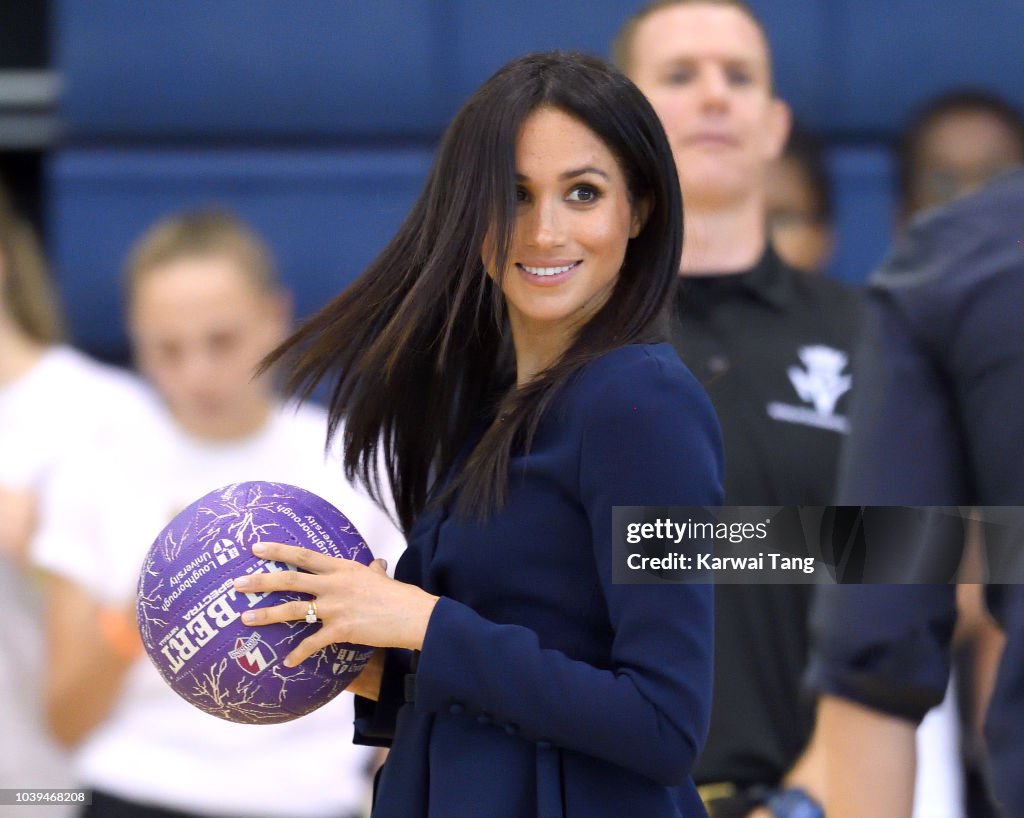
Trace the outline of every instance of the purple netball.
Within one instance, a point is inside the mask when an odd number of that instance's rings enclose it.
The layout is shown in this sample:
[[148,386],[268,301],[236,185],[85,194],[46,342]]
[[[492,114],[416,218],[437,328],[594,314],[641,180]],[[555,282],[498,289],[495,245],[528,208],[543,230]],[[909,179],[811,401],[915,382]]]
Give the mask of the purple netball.
[[299,545],[328,555],[370,564],[373,555],[355,527],[340,511],[319,496],[295,486],[266,482],[232,484],[205,495],[176,516],[155,540],[144,562],[138,588],[137,614],[144,647],[162,676],[179,695],[200,709],[229,721],[254,725],[289,721],[320,707],[340,693],[364,667],[373,650],[362,645],[332,644],[292,669],[281,664],[289,651],[322,625],[296,621],[253,627],[242,624],[241,615],[247,610],[310,597],[304,593],[284,592],[246,594],[234,591],[233,580],[241,576],[296,568],[282,563],[260,559],[252,554],[252,545],[263,541]]

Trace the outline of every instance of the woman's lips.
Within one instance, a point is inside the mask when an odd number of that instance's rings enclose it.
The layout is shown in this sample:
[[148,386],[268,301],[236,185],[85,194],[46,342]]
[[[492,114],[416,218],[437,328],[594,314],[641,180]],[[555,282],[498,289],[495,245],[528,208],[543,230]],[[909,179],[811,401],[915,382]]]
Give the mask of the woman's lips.
[[583,261],[581,260],[568,261],[564,260],[554,260],[541,263],[525,263],[517,262],[516,266],[524,277],[533,283],[542,284],[555,284],[571,276]]

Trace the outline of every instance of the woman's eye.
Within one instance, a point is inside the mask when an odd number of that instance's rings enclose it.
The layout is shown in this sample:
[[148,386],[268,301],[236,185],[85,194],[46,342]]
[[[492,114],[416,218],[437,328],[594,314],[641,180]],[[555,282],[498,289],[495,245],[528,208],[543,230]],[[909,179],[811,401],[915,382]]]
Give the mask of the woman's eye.
[[516,188],[515,200],[517,204],[521,204],[529,201],[529,196],[526,190],[522,188]]
[[581,185],[573,188],[568,195],[568,200],[574,202],[587,203],[595,201],[599,197],[599,193],[594,187],[587,185]]

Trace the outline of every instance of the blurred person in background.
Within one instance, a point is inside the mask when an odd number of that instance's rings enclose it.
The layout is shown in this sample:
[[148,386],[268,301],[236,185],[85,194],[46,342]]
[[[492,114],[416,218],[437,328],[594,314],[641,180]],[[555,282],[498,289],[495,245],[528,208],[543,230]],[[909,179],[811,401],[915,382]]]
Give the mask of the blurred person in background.
[[824,272],[832,256],[834,248],[834,226],[833,191],[820,140],[807,129],[793,125],[781,157],[767,164],[766,197],[766,213],[771,243],[784,261],[797,269],[815,273]]
[[[624,24],[613,45],[615,58],[648,97],[660,116],[674,151],[685,205],[684,250],[674,332],[677,352],[706,387],[722,424],[726,456],[726,505],[829,504],[852,380],[848,363],[858,321],[858,296],[837,281],[797,270],[782,261],[771,243],[765,216],[767,167],[780,156],[790,128],[790,108],[774,94],[769,47],[763,27],[750,8],[738,0],[679,0],[651,3]],[[819,815],[822,792],[813,754],[805,753],[813,728],[813,711],[798,696],[806,654],[810,586],[720,586],[716,588],[715,674],[711,729],[694,774],[712,817]],[[822,389],[807,390],[801,382],[810,375]]]
[[129,334],[138,368],[154,388],[144,411],[126,419],[97,446],[82,446],[55,477],[44,499],[45,522],[35,538],[32,555],[47,573],[49,668],[45,686],[47,718],[55,737],[72,750],[77,776],[94,795],[84,814],[103,818],[195,815],[296,816],[344,818],[360,814],[366,802],[367,768],[373,752],[338,739],[353,722],[352,697],[344,696],[294,722],[254,727],[224,722],[190,706],[167,685],[143,653],[135,625],[134,602],[139,569],[150,543],[175,514],[201,495],[235,481],[262,479],[298,485],[327,498],[352,520],[377,556],[396,562],[404,543],[388,517],[367,495],[345,480],[340,458],[325,455],[327,416],[321,407],[284,405],[276,398],[270,376],[252,377],[257,363],[288,333],[291,301],[278,284],[269,253],[255,233],[229,214],[198,212],[169,217],[152,227],[137,243],[127,264]]
[[[899,184],[901,229],[915,216],[977,190],[992,179],[1024,163],[1024,120],[1019,110],[997,94],[967,88],[950,90],[928,101],[920,107],[900,137],[897,168]],[[954,642],[955,666],[960,708],[969,813],[974,818],[993,815],[985,769],[987,764],[983,733],[984,716],[995,682],[1004,637],[985,609],[982,586],[963,584],[958,587],[959,614]],[[968,559],[978,561],[981,541],[975,537],[968,542]]]
[[[41,690],[44,684],[42,605],[38,585],[28,564],[29,544],[41,521],[40,498],[60,464],[77,445],[98,436],[118,407],[133,400],[137,392],[130,375],[95,362],[63,342],[58,308],[39,243],[27,222],[11,208],[5,193],[0,189],[0,599],[5,625],[0,631],[0,715],[5,749],[0,755],[0,788],[67,787],[72,783],[66,761],[47,735],[41,716]],[[62,807],[40,806],[35,809],[52,815],[66,814]]]
[[[860,295],[835,279],[793,268],[777,254],[766,218],[770,166],[780,158],[790,129],[790,109],[774,92],[769,44],[762,23],[743,0],[657,0],[626,21],[612,46],[616,61],[648,96],[664,125],[674,150],[685,206],[685,240],[675,324],[676,350],[708,390],[722,425],[726,454],[726,505],[827,505],[833,502],[841,446],[848,429],[847,406],[855,383],[850,361],[859,330]],[[800,691],[808,656],[811,586],[721,585],[716,588],[715,686],[709,740],[694,772],[712,818],[820,816],[824,782],[821,753],[812,741],[814,706]],[[955,748],[936,745],[937,765],[929,789],[948,806],[930,815],[958,818],[955,797],[945,798],[958,775]]]
[[947,92],[925,103],[918,111],[901,135],[897,160],[901,221],[905,222],[921,211],[944,204],[978,189],[993,177],[1024,163],[1024,121],[1020,111],[1001,97],[986,91],[960,89]]
[[[839,501],[857,505],[962,506],[1020,506],[1024,503],[1024,418],[1021,374],[1024,370],[1024,260],[1021,219],[1024,208],[1024,169],[995,178],[984,189],[915,218],[869,285],[869,331],[863,343],[864,381],[853,407],[853,431],[844,458]],[[914,726],[943,695],[949,671],[949,652],[957,614],[955,585],[829,587],[820,595],[811,683],[820,692],[819,727],[827,758],[829,818],[903,818],[911,812],[915,756]],[[985,607],[999,624],[1005,642],[984,724],[995,794],[1005,818],[1024,816],[1024,594],[1020,585],[986,585]],[[1020,554],[1020,528],[1008,527],[1008,553]]]

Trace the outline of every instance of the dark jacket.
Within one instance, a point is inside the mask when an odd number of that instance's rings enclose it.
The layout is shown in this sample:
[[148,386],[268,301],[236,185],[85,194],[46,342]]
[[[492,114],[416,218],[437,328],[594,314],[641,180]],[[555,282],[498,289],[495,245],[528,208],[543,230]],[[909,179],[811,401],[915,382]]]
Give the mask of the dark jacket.
[[704,816],[689,772],[704,742],[710,708],[713,593],[707,585],[629,585],[612,583],[612,506],[617,505],[718,505],[721,501],[722,454],[718,426],[706,396],[668,344],[626,346],[593,361],[546,412],[529,453],[511,458],[509,501],[484,523],[453,517],[445,507],[424,515],[414,527],[396,576],[440,596],[415,666],[403,651],[390,651],[380,702],[357,699],[357,741],[390,743],[392,749],[380,779],[373,818],[556,818]]
[[[1021,169],[977,193],[917,220],[870,283],[868,320],[840,486],[839,502],[848,505],[949,505],[1024,506],[1024,173]],[[948,649],[956,613],[953,586],[862,586],[823,588],[816,616],[816,649],[810,679],[812,686],[917,722],[943,698],[948,674]],[[990,597],[1008,639],[987,719],[986,730],[996,793],[1008,815],[1024,815],[1024,626],[1024,588],[1008,586]]]

